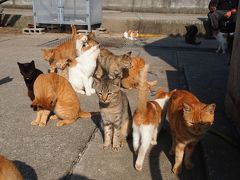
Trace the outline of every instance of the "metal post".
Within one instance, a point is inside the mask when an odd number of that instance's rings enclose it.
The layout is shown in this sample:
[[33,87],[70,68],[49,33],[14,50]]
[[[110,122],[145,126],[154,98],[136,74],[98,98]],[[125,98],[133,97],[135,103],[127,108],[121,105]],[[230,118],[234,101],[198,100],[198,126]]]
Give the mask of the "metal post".
[[87,16],[86,20],[87,20],[88,31],[91,32],[91,13],[90,0],[86,0],[86,4]]
[[34,20],[33,18],[34,22],[34,30],[36,30],[37,16],[36,12],[37,14],[36,9],[36,0],[33,0],[32,4],[33,2],[33,16]]

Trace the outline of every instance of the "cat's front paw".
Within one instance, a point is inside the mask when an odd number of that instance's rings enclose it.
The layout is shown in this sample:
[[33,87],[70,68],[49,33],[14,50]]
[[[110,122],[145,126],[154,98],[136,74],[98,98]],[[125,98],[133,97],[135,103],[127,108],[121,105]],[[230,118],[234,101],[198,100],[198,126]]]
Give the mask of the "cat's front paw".
[[173,169],[172,170],[173,173],[177,175],[181,173],[182,169],[181,165],[179,166],[174,165]]
[[86,92],[87,97],[88,96],[91,96],[91,92]]
[[35,120],[34,119],[31,123],[31,125],[35,126],[39,124],[39,122]]
[[157,141],[156,140],[152,140],[151,143],[151,145],[157,145]]
[[95,89],[91,89],[91,93],[94,94],[96,93]]
[[57,120],[58,119],[57,115],[51,115],[50,120]]
[[60,127],[64,125],[64,122],[60,121],[55,125],[58,127]]
[[118,147],[114,147],[111,149],[115,152],[119,152],[121,147],[120,146]]
[[111,145],[103,145],[103,150],[108,150],[110,146]]
[[85,92],[86,91],[81,90],[77,90],[76,92],[80,94],[83,94],[84,96]]
[[46,125],[46,123],[40,122],[39,125],[41,127],[45,127]]
[[142,171],[142,164],[140,164],[136,163],[135,165],[135,169],[138,171]]

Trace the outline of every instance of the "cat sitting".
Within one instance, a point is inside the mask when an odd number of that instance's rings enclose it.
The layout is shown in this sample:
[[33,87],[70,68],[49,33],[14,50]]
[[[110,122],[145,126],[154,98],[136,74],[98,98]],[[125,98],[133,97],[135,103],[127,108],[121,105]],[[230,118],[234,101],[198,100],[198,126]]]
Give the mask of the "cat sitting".
[[35,98],[32,103],[32,107],[37,108],[37,115],[36,119],[32,121],[31,125],[38,125],[41,127],[46,126],[46,125],[50,112],[54,112],[57,117],[61,119],[57,124],[57,126],[61,126],[73,123],[79,118],[88,118],[92,115],[88,112],[83,112],[80,107],[80,102],[78,97],[71,85],[66,79],[60,76],[55,73],[50,73],[48,74],[43,74],[39,75],[34,84],[34,92]]
[[213,35],[216,39],[218,44],[218,49],[217,47],[216,53],[218,53],[222,52],[222,54],[225,54],[227,49],[227,34],[219,31],[213,31]]
[[127,69],[123,69],[123,77],[121,81],[122,88],[123,87],[127,89],[130,89],[137,88],[139,84],[139,79],[140,73],[143,68],[145,64],[145,62],[143,58],[139,57],[131,57],[131,68]]
[[185,26],[187,32],[185,36],[185,42],[189,44],[197,45],[201,44],[201,42],[197,42],[196,39],[196,38],[198,31],[197,27],[194,25],[187,25],[189,26]]
[[123,69],[127,69],[131,68],[131,52],[121,55],[116,55],[104,48],[100,48],[100,56],[98,57],[97,66],[96,73],[95,71],[95,76],[100,79],[104,74],[107,74],[110,79],[120,78],[120,80],[123,76]]
[[101,113],[102,118],[104,133],[104,140],[103,149],[107,149],[112,145],[113,151],[119,151],[121,146],[124,141],[126,141],[126,137],[130,134],[131,130],[132,121],[131,112],[127,96],[124,92],[120,90],[120,85],[121,79],[117,78],[113,80],[109,79],[105,74],[101,79],[94,78],[94,87],[96,91],[99,101],[100,115]]
[[[97,57],[100,55],[99,43],[92,39],[89,39],[89,36],[87,41],[84,38],[85,43],[81,39],[77,41],[78,46],[77,52],[78,50],[78,57],[72,62],[71,63],[69,67],[69,81],[77,93],[85,94],[88,96],[95,93],[95,91],[92,87],[93,81],[93,77],[92,77],[96,68],[97,61]],[[85,44],[84,46],[79,45],[82,41],[82,44]]]
[[214,112],[216,105],[214,104],[205,104],[199,101],[198,98],[191,93],[187,91],[183,90],[177,90],[172,93],[170,98],[168,104],[167,118],[169,122],[172,138],[172,147],[169,152],[171,156],[175,154],[175,163],[172,171],[176,174],[181,173],[182,166],[182,162],[184,161],[185,167],[192,170],[193,166],[190,159],[195,146],[202,138],[206,133],[209,128],[210,128],[214,121]]
[[71,39],[66,41],[63,43],[52,49],[42,49],[43,55],[43,59],[49,62],[50,66],[50,72],[55,72],[55,69],[62,71],[62,76],[68,79],[68,67],[69,63],[75,59],[76,55],[76,28],[73,24],[72,29],[72,35]]
[[23,63],[17,62],[18,66],[19,66],[20,72],[21,73],[23,77],[28,90],[28,95],[32,102],[34,100],[34,96],[33,85],[36,79],[39,75],[43,73],[41,70],[35,68],[35,63],[36,62],[32,61],[29,63]]

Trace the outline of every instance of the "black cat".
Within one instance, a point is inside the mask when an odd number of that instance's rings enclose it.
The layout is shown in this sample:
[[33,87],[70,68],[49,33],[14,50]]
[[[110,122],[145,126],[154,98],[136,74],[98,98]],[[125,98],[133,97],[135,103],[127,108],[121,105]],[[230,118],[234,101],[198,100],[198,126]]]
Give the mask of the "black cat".
[[35,64],[34,61],[29,62],[31,63],[21,63],[17,62],[20,70],[20,72],[24,78],[25,83],[28,89],[28,95],[31,100],[34,100],[34,98],[33,85],[36,79],[39,75],[43,73],[41,70],[35,68]]
[[196,42],[196,38],[198,31],[197,27],[194,25],[187,25],[189,26],[185,26],[187,32],[185,36],[185,42],[189,44],[198,45],[202,43],[200,42]]

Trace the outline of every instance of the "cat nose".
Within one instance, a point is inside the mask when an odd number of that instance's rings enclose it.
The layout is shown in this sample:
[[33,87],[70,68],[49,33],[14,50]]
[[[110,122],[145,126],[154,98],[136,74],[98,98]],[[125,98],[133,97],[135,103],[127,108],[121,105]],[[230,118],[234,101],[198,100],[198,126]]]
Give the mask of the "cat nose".
[[107,99],[107,96],[103,96],[102,99],[105,103]]

